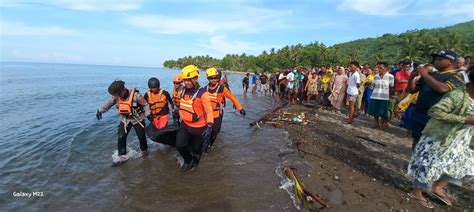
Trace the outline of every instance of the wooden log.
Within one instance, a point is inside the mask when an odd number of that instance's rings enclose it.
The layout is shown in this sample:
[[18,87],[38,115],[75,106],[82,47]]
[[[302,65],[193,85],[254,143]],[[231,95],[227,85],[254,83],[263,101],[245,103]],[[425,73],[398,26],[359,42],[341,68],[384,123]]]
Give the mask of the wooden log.
[[273,121],[266,121],[262,123],[267,124],[280,125],[282,125],[282,123]]

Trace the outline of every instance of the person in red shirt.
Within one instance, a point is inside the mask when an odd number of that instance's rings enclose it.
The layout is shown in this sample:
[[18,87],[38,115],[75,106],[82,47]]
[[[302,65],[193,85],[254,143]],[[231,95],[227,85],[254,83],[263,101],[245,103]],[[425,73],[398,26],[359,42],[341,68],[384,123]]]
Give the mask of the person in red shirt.
[[397,98],[397,100],[400,100],[401,95],[405,89],[408,85],[408,81],[410,77],[411,72],[410,69],[410,65],[412,65],[408,62],[403,62],[402,67],[401,65],[401,70],[396,73],[394,77],[395,79],[395,83],[394,88],[396,92]]

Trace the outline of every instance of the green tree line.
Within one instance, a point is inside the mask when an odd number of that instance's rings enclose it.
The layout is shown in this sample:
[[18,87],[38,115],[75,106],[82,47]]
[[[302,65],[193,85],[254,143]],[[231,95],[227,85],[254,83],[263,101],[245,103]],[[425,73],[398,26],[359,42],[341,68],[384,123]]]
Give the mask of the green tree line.
[[273,48],[268,51],[264,51],[257,56],[242,54],[227,54],[221,59],[214,58],[207,55],[194,57],[188,56],[174,60],[168,60],[163,63],[164,67],[171,68],[181,68],[190,64],[194,64],[201,68],[216,67],[228,70],[245,72],[262,71],[267,71],[271,72],[292,67],[310,68],[317,66],[323,66],[346,65],[351,61],[356,61],[373,64],[379,61],[385,61],[391,63],[395,63],[401,61],[409,61],[425,63],[431,62],[430,54],[435,51],[443,49],[453,50],[462,56],[471,55],[474,53],[474,21],[470,21],[445,28],[414,30],[397,35],[393,34],[384,34],[382,37],[361,39],[344,43],[334,45],[329,47],[319,42],[314,42],[306,45],[300,44],[288,46],[278,49]]

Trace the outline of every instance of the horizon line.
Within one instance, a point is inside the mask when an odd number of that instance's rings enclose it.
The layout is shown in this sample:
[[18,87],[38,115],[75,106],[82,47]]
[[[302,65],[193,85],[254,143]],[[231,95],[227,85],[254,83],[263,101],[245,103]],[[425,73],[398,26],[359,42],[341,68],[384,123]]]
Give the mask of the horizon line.
[[0,61],[0,63],[22,63],[41,64],[48,64],[67,65],[74,65],[93,66],[107,66],[124,67],[143,68],[157,68],[168,69],[170,68],[162,67],[156,67],[146,66],[128,65],[116,65],[98,64],[94,64],[76,63],[58,62],[42,62],[24,61]]

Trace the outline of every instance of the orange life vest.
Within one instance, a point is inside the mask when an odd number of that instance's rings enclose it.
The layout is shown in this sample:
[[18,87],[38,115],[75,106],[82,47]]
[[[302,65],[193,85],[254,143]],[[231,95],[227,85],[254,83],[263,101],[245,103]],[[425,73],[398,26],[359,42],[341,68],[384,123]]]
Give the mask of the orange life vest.
[[185,92],[182,92],[182,94],[180,100],[179,114],[181,119],[184,121],[191,122],[195,122],[199,121],[202,116],[203,118],[203,111],[201,111],[199,115],[198,112],[199,111],[195,111],[193,105],[196,98],[199,92],[199,89],[191,98],[187,99],[186,98]]
[[211,100],[211,104],[213,111],[213,116],[214,118],[218,118],[221,115],[223,98],[222,99],[222,94],[221,94],[223,89],[221,89],[221,85],[219,84],[212,94],[210,90],[209,92],[209,86],[210,85],[206,86],[206,89],[209,94],[210,100]]
[[173,100],[175,104],[175,106],[179,108],[180,104],[180,100],[183,92],[183,88],[179,89],[180,90],[173,89]]
[[163,95],[163,89],[160,89],[159,93],[157,94],[152,93],[151,91],[147,91],[148,101],[147,99],[150,108],[151,114],[154,116],[158,115],[166,105],[168,103],[165,95]]
[[132,109],[133,105],[133,101],[135,92],[135,88],[131,88],[133,89],[129,89],[129,94],[127,99],[126,100],[122,100],[119,96],[117,101],[118,113],[121,115],[132,115],[133,110]]

